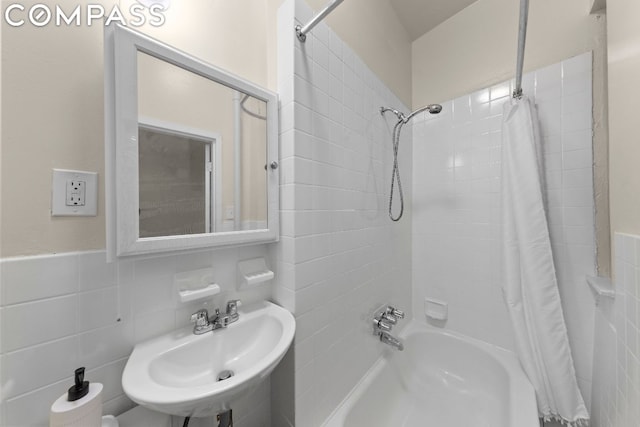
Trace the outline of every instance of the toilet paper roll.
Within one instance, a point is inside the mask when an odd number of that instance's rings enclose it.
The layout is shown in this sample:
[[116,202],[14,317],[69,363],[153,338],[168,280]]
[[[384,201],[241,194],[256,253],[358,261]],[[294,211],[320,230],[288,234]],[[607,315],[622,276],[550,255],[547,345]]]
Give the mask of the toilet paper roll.
[[105,415],[107,416],[102,416],[102,421],[101,427],[119,427],[119,421],[112,415]]
[[67,393],[58,398],[51,407],[50,416],[50,427],[102,427],[102,392],[103,386],[99,383],[89,383],[89,393],[81,399],[71,402],[67,400]]

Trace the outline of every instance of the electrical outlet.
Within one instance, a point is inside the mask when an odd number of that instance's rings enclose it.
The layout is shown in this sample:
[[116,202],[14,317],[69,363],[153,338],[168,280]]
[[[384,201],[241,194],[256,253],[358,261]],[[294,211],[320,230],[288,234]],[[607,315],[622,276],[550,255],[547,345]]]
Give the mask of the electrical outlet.
[[85,206],[86,181],[78,180],[68,180],[66,187],[66,206]]
[[52,186],[51,216],[97,216],[97,173],[80,171],[53,169]]

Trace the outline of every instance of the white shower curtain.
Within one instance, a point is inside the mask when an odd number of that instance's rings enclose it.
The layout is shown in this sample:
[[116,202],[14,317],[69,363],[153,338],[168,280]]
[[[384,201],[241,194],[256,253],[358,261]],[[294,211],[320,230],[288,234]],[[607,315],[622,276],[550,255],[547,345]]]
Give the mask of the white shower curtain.
[[546,420],[557,420],[570,426],[587,426],[589,416],[577,384],[576,376],[561,305],[544,204],[542,170],[541,142],[536,111],[530,100],[524,97],[520,100],[512,100],[505,105],[502,132],[502,280],[503,292],[514,330],[517,352],[522,366],[535,389],[540,417]]

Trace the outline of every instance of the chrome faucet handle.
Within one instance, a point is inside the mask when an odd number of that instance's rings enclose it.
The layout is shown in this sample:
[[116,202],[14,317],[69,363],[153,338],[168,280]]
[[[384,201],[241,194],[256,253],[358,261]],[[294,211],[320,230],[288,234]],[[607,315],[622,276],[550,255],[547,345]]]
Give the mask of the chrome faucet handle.
[[394,317],[397,319],[404,319],[405,315],[406,314],[402,311],[397,309],[391,306],[388,306],[386,310],[386,314]]
[[198,335],[203,334],[210,331],[214,329],[214,324],[209,320],[208,313],[207,309],[201,309],[191,315],[191,322],[195,324],[193,331],[194,334]]
[[398,318],[393,315],[388,313],[384,313],[381,317],[381,320],[383,320],[389,324],[391,325],[395,325],[397,324]]
[[241,300],[237,299],[233,300],[229,300],[227,303],[226,312],[226,314],[233,315],[237,314],[237,309],[241,304]]
[[206,309],[201,309],[191,315],[191,323],[196,323],[196,328],[201,327],[205,327],[209,325],[209,321],[208,312]]
[[237,300],[231,300],[227,302],[226,312],[223,321],[223,326],[225,327],[232,323],[236,322],[239,318],[238,308],[241,304],[241,300],[235,299]]
[[385,319],[380,318],[380,319],[377,318],[373,320],[375,333],[376,332],[385,331],[391,331],[392,327],[392,325]]

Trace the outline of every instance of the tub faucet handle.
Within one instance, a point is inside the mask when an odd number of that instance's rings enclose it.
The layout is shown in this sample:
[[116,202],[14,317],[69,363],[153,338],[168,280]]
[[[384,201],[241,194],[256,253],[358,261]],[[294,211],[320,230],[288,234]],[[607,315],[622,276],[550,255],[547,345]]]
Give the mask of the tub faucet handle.
[[396,325],[398,320],[398,318],[388,313],[386,313],[381,316],[381,320],[391,325]]
[[397,319],[404,319],[405,315],[406,314],[402,311],[397,309],[391,306],[388,306],[386,310],[386,314],[390,316],[392,316]]
[[380,318],[375,318],[373,322],[374,324],[374,330],[378,333],[380,333],[380,331],[391,331],[392,327],[392,326],[386,319]]

